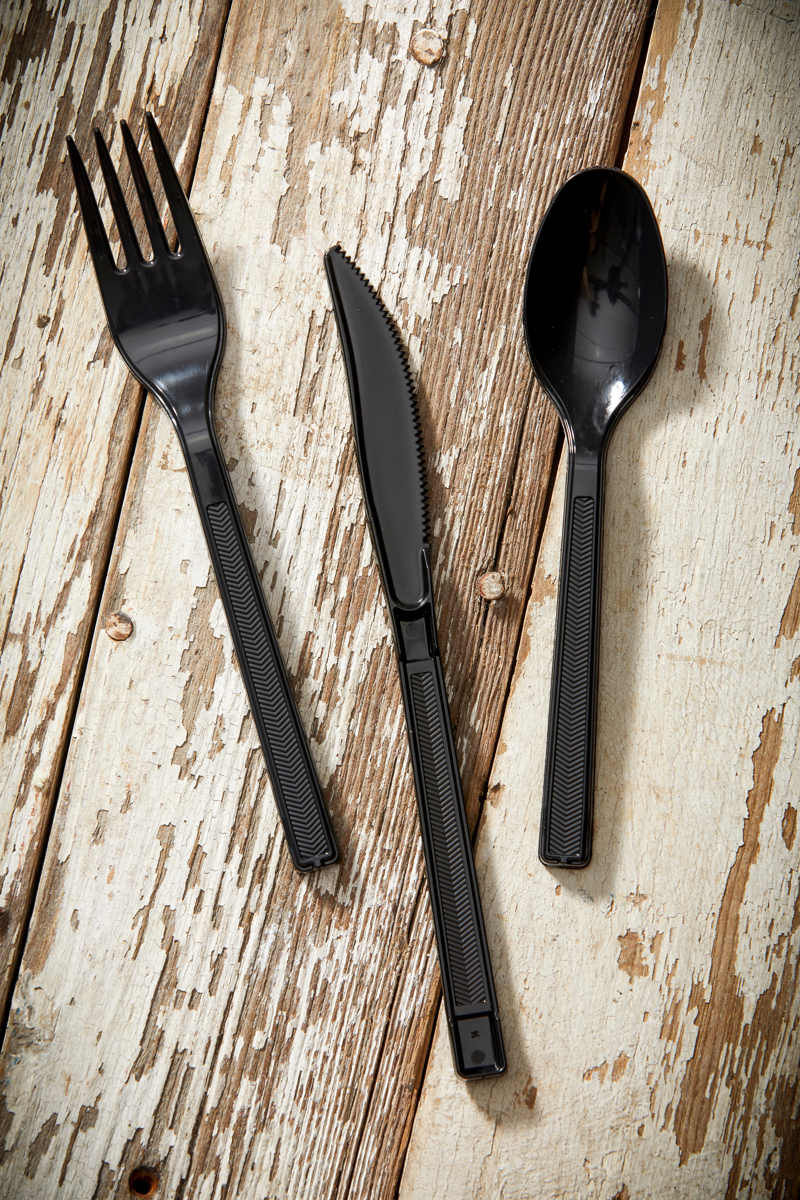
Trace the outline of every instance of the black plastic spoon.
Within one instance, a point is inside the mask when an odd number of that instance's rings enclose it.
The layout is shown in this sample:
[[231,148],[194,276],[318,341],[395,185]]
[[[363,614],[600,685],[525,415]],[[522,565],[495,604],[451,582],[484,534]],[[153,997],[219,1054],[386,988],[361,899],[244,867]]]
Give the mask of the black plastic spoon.
[[591,858],[604,465],[610,435],[621,414],[647,382],[658,359],[666,323],[668,290],[666,260],[655,216],[641,185],[622,171],[596,167],[571,176],[556,195],[545,216],[531,251],[525,288],[524,323],[528,349],[535,375],[558,409],[569,451],[555,650],[551,690],[539,856],[546,865],[576,868],[586,866]]

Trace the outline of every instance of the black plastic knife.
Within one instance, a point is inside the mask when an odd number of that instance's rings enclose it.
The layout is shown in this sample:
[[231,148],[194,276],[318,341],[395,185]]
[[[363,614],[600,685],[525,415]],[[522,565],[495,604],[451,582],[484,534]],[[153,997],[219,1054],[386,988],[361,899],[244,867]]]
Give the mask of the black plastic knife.
[[387,311],[366,278],[338,245],[327,252],[324,259],[348,377],[357,458],[367,514],[393,627],[409,737],[418,808],[449,1031],[456,1070],[464,1079],[498,1075],[505,1070],[504,1048],[435,627],[424,462],[415,392],[403,344]]

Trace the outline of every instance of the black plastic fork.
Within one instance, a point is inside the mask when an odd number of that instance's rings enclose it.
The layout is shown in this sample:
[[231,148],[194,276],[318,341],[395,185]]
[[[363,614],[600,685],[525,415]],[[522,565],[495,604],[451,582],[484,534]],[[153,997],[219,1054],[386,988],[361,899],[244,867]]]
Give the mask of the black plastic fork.
[[112,337],[131,372],[164,408],[178,434],[290,852],[296,869],[306,871],[338,861],[338,849],[241,521],[214,427],[212,411],[216,380],[225,345],[226,323],[222,299],[191,210],[154,118],[147,113],[148,134],[179,241],[178,251],[171,251],[139,152],[126,123],[121,121],[122,137],[153,253],[151,262],[143,256],[109,151],[99,129],[94,130],[98,154],[126,262],[123,269],[115,261],[84,164],[72,138],[66,139],[85,231]]

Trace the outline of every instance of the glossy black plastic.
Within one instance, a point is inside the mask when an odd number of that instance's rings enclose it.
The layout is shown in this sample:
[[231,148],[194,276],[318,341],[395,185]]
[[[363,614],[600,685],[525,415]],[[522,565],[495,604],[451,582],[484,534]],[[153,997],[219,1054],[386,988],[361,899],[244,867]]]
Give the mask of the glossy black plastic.
[[403,345],[388,314],[367,280],[338,246],[327,252],[325,262],[348,378],[358,464],[368,518],[393,625],[411,753],[418,809],[451,1045],[457,1073],[467,1079],[498,1075],[505,1069],[505,1054],[436,633],[431,574],[424,464],[415,393]]
[[153,117],[147,114],[148,134],[179,240],[177,252],[170,249],[141,159],[126,123],[122,123],[122,136],[152,249],[152,261],[142,254],[109,153],[99,130],[95,130],[96,146],[125,257],[124,268],[116,264],[82,159],[70,137],[67,143],[85,230],[112,336],[129,369],[165,410],[174,425],[185,456],[187,468],[292,859],[298,870],[305,871],[337,861],[338,850],[321,792],[215,432],[212,413],[215,384],[225,345],[226,325],[222,298],[187,200]]
[[621,170],[594,168],[573,175],[561,188],[546,213],[531,252],[525,288],[524,323],[529,354],[537,378],[557,408],[564,429],[568,461],[561,572],[539,848],[540,859],[549,866],[584,867],[591,859],[604,466],[610,436],[620,415],[647,383],[658,359],[666,324],[668,292],[666,260],[656,219],[646,194],[637,182]]

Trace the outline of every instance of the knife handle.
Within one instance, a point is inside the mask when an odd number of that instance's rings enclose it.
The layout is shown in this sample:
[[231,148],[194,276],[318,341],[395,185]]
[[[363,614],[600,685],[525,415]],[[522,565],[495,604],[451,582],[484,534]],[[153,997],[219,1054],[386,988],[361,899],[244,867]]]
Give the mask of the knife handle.
[[482,913],[439,652],[430,655],[425,632],[426,620],[399,623],[398,644],[413,653],[415,640],[427,657],[408,662],[401,654],[400,668],[425,860],[451,1045],[457,1073],[467,1079],[498,1075],[505,1070],[505,1054]]
[[595,751],[598,635],[599,627],[603,458],[598,455],[580,455],[569,451],[560,579],[538,858],[546,865],[577,869],[588,865],[592,851],[593,789]]
[[294,866],[304,872],[337,862],[339,853],[273,627],[238,512],[230,481],[212,431],[207,428],[183,440],[186,461],[208,547],[279,813]]

